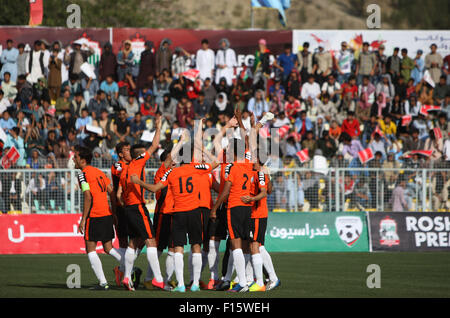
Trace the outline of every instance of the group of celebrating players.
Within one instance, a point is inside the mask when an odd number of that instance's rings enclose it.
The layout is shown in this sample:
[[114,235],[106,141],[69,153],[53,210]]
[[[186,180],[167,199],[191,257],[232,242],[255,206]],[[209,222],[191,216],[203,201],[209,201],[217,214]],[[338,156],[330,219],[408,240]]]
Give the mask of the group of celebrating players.
[[[189,256],[189,269],[191,280],[187,287],[193,292],[203,289],[236,292],[253,292],[270,290],[280,286],[280,281],[276,275],[270,256],[264,247],[264,240],[267,224],[268,210],[266,196],[273,191],[268,169],[258,155],[258,130],[274,116],[269,112],[257,124],[252,116],[252,129],[247,131],[242,123],[240,111],[236,111],[234,116],[214,138],[215,152],[221,155],[215,157],[203,147],[201,123],[192,140],[186,130],[171,150],[167,149],[160,154],[161,165],[155,175],[153,184],[146,183],[145,164],[159,148],[161,117],[156,117],[156,131],[151,145],[147,150],[144,144],[131,145],[122,141],[115,147],[120,160],[111,167],[112,182],[102,171],[90,165],[92,154],[88,148],[77,147],[74,155],[75,168],[80,169],[79,184],[84,196],[83,213],[79,228],[80,233],[84,234],[88,258],[99,283],[92,289],[101,290],[109,289],[96,248],[98,241],[102,242],[104,251],[115,258],[120,264],[114,268],[117,286],[123,285],[127,290],[134,291],[139,281],[134,264],[145,244],[149,264],[144,283],[144,287],[180,292],[186,292],[184,280],[184,249],[188,236],[191,249]],[[145,204],[144,190],[154,192],[157,201],[152,222]],[[218,272],[220,241],[228,238],[222,265],[222,278]],[[167,247],[165,278],[161,273],[159,257]],[[200,280],[203,269],[207,264],[210,270],[210,281],[206,284]],[[214,178],[212,171],[220,166],[220,183]],[[236,129],[240,138],[226,138],[227,133]],[[119,248],[112,247],[115,228],[119,242]],[[211,190],[218,193],[217,201],[213,202]],[[223,149],[224,140],[229,144]],[[268,279],[264,280],[263,268]],[[234,270],[237,276],[232,280]],[[111,208],[108,202],[109,193]]]

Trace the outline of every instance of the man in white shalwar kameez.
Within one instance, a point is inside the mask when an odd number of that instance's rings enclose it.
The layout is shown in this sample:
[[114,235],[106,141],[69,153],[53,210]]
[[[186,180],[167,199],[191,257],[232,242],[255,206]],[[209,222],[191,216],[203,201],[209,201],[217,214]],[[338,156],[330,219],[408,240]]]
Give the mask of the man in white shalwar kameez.
[[220,48],[216,54],[216,77],[215,81],[218,85],[223,76],[226,80],[228,86],[232,86],[232,80],[234,76],[234,69],[237,65],[236,55],[234,50],[230,48],[230,44],[227,38],[223,38],[219,43]]
[[196,69],[200,70],[199,78],[203,81],[207,78],[213,79],[213,74],[215,66],[215,55],[213,50],[209,49],[209,43],[207,39],[203,39],[201,43],[202,48],[197,51],[196,58]]
[[39,40],[34,42],[34,50],[31,51],[28,56],[26,62],[27,74],[28,72],[27,81],[32,84],[37,83],[38,79],[45,76],[45,70],[44,53],[41,49],[41,43]]

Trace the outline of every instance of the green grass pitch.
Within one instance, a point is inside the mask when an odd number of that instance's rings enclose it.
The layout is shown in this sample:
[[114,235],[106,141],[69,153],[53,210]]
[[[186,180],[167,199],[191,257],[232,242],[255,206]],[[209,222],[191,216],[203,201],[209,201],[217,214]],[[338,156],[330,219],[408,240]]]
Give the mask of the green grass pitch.
[[[139,289],[134,293],[115,286],[112,269],[116,262],[112,257],[103,254],[100,256],[106,276],[111,287],[110,291],[91,291],[86,289],[96,283],[96,279],[90,266],[86,255],[0,255],[0,297],[54,297],[143,297],[192,297],[207,298],[212,297],[249,298],[282,297],[442,297],[450,298],[450,253],[429,253],[272,253],[273,262],[278,275],[283,285],[278,289],[263,293],[232,294],[223,292],[205,291],[194,293],[188,291],[184,294],[172,293],[162,291]],[[81,289],[68,289],[65,281],[69,275],[66,271],[68,264],[78,264],[81,268]],[[366,271],[368,264],[378,264],[381,269],[381,289],[369,289],[366,285],[367,277],[371,274]],[[144,254],[137,259],[136,265],[142,269],[145,277],[148,262]],[[202,277],[206,283],[209,274],[206,269]],[[164,272],[165,255],[160,260]],[[185,272],[185,281],[188,276]],[[185,269],[187,259],[185,256]]]

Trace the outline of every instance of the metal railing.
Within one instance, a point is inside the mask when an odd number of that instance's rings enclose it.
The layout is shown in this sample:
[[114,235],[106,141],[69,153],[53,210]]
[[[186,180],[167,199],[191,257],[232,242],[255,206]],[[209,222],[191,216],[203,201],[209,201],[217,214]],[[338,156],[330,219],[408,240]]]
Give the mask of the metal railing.
[[[450,212],[450,169],[433,169],[345,168],[329,168],[325,171],[302,168],[294,169],[271,169],[271,176],[273,191],[267,198],[269,210],[275,212],[301,212],[311,211],[315,212],[332,211],[393,211],[393,199],[403,202],[402,211],[418,211],[422,212],[433,211]],[[12,169],[8,170],[0,170],[0,211],[4,213],[34,213],[38,214],[55,213],[81,213],[83,198],[77,182],[77,170],[61,169]],[[155,202],[153,193],[146,192],[145,197],[148,203],[149,211],[153,211]],[[152,181],[157,168],[146,168],[146,180]],[[404,187],[399,191],[394,191],[399,185],[401,179],[405,180]],[[102,169],[109,177],[110,169]]]

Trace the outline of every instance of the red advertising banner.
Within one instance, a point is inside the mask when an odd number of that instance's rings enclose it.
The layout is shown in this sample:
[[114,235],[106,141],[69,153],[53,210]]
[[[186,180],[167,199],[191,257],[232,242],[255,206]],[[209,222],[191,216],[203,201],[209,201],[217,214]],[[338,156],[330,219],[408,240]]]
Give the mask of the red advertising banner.
[[[266,39],[268,47],[272,54],[282,54],[284,44],[292,42],[292,31],[243,30],[203,30],[181,29],[159,29],[137,28],[115,28],[113,31],[113,46],[114,52],[118,51],[123,41],[137,38],[154,42],[155,48],[158,48],[161,42],[165,38],[169,38],[172,42],[172,51],[175,47],[180,46],[192,54],[195,54],[197,50],[201,48],[201,40],[205,38],[209,41],[210,48],[214,50],[219,49],[219,41],[223,38],[227,38],[230,43],[230,47],[235,50],[237,55],[247,55],[254,54],[258,44],[258,40],[262,38]],[[246,61],[237,56],[239,65]]]
[[29,44],[32,49],[34,41],[44,39],[48,42],[51,43],[55,41],[61,41],[64,47],[76,40],[82,38],[87,38],[101,43],[101,45],[109,41],[110,33],[109,29],[88,28],[72,29],[60,27],[28,27],[6,26],[0,26],[0,44],[5,48],[7,39],[13,39],[15,47],[19,43]]
[[[81,218],[81,214],[50,214],[46,215],[31,214],[29,215],[0,215],[0,238],[2,243],[0,245],[0,254],[55,254],[78,253],[85,253],[85,249],[83,236],[78,233],[78,225]],[[96,250],[99,252],[104,252],[100,242]],[[118,243],[114,238],[113,245],[118,248]]]

